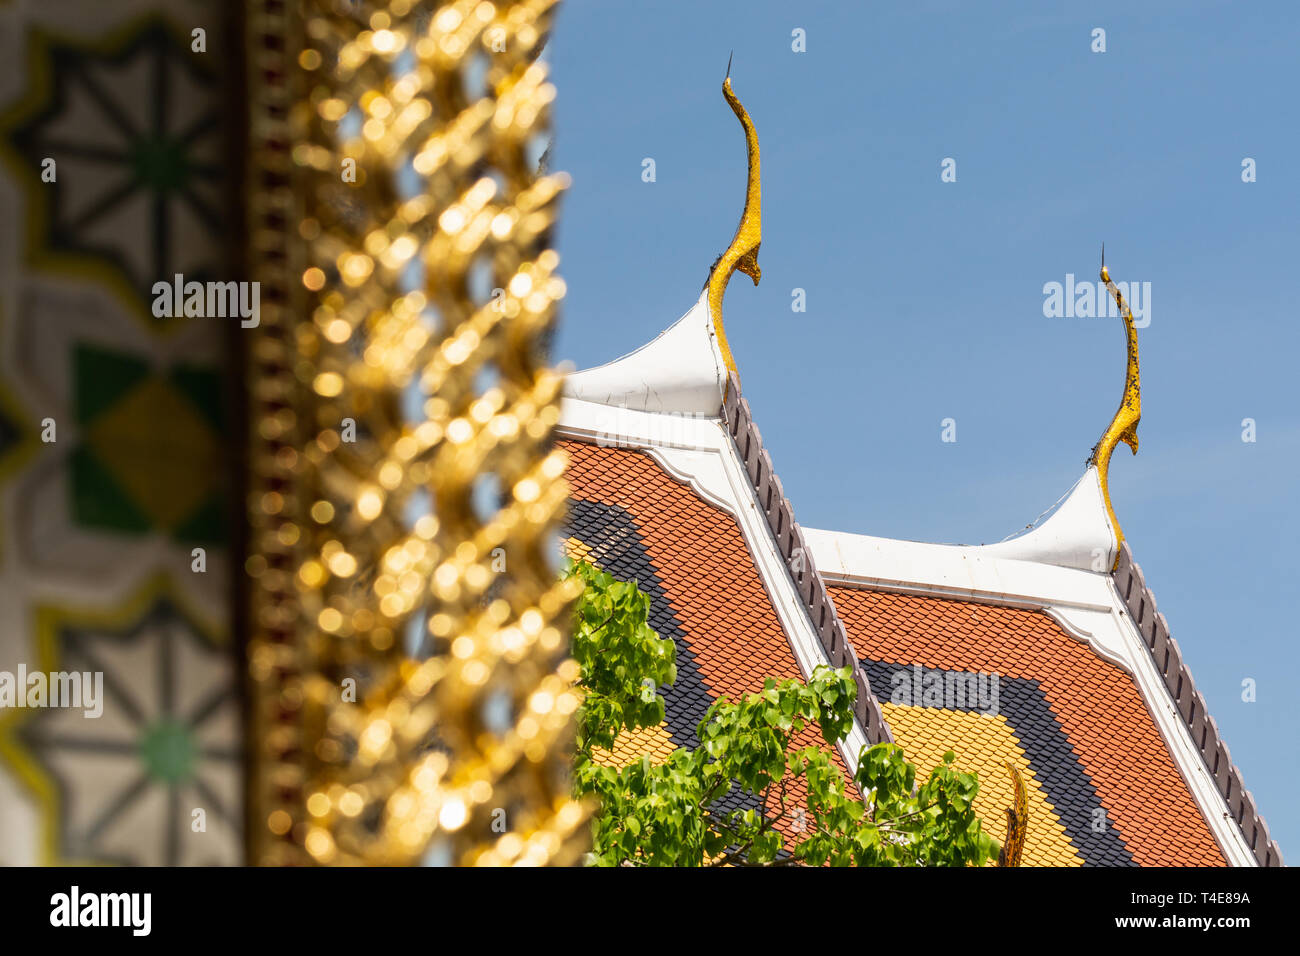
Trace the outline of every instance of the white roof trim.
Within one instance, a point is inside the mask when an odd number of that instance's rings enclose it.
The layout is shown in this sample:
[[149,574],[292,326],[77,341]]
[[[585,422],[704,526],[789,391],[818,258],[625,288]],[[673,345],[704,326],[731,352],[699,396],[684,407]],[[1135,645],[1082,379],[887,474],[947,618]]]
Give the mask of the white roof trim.
[[1085,473],[1059,506],[1043,524],[1009,540],[980,548],[984,553],[1063,567],[1097,571],[1108,570],[1114,566],[1118,544],[1117,537],[1111,525],[1103,496],[1098,468],[1090,464]]
[[679,320],[647,344],[610,363],[570,374],[565,385],[566,396],[598,404],[642,411],[717,415],[722,404],[727,373],[708,307],[706,289],[691,309]]
[[952,598],[1033,607],[1055,604],[1107,611],[1112,604],[1105,585],[1109,575],[1003,556],[984,546],[939,545],[804,528],[804,534],[821,575],[829,583],[855,584],[890,590],[911,591]]
[[[902,582],[925,582],[961,590],[999,591],[993,559],[1017,561],[1046,569],[1044,574],[1023,579],[1034,593],[1058,594],[1063,582],[1074,580],[1069,576],[1046,571],[1049,567],[1107,573],[1114,565],[1118,542],[1107,513],[1097,468],[1091,464],[1045,522],[1029,531],[997,544],[975,546],[932,544],[839,533],[834,534],[837,552],[827,566],[818,555],[818,568],[833,576],[840,567],[851,577],[876,577],[882,585],[895,578]],[[890,557],[884,562],[872,556],[887,547]],[[828,534],[805,528],[806,535]]]

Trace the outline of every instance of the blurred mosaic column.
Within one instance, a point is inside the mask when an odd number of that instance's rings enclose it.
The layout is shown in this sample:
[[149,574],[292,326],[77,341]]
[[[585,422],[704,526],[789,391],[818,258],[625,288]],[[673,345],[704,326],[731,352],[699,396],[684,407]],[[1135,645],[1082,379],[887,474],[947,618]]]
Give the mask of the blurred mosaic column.
[[97,701],[89,707],[17,706],[0,692],[0,863],[223,864],[243,861],[243,786],[237,657],[231,626],[232,481],[229,347],[241,330],[229,320],[156,311],[152,286],[182,273],[188,281],[235,280],[230,206],[228,85],[242,54],[228,4],[170,0],[66,0],[57,4],[8,0],[0,6],[0,326],[0,675],[65,673],[103,679]]
[[539,174],[554,93],[539,58],[553,12],[553,0],[508,3],[321,0],[249,0],[249,267],[262,288],[261,324],[249,340],[249,665],[253,759],[249,814],[252,863],[570,864],[585,850],[584,812],[569,797],[568,770],[575,698],[565,628],[570,592],[557,582],[553,545],[565,498],[562,454],[551,447],[562,379],[546,363],[545,349],[564,290],[549,239],[564,178]]

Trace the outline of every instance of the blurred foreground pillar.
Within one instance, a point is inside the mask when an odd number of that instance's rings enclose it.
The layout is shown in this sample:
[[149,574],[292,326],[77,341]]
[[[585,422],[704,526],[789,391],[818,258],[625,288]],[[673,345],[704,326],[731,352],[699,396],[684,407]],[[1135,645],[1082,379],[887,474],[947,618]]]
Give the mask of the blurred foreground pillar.
[[562,455],[551,447],[562,382],[545,355],[563,288],[550,238],[565,177],[539,174],[554,93],[539,58],[555,7],[552,0],[513,3],[320,0],[248,0],[246,24],[249,134],[246,180],[249,273],[260,284],[261,324],[248,334],[248,589],[251,776],[248,789],[250,862],[262,864],[571,864],[585,851],[585,815],[569,796],[568,769],[576,698],[567,657],[568,589],[557,583],[553,536],[565,502]]

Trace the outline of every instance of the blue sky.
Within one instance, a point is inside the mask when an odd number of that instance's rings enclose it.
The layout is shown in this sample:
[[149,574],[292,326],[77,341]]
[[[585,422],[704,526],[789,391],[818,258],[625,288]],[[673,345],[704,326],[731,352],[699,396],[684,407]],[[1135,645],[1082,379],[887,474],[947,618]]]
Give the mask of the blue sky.
[[[1071,486],[1118,403],[1124,377],[1124,337],[1119,319],[1044,317],[1044,283],[1095,279],[1103,240],[1113,279],[1151,283],[1150,326],[1140,331],[1144,407],[1138,456],[1116,450],[1110,486],[1120,523],[1283,855],[1300,859],[1300,818],[1287,794],[1299,786],[1300,664],[1295,597],[1300,410],[1297,232],[1300,216],[1300,6],[1289,2],[953,3],[606,2],[566,0],[549,51],[559,92],[552,167],[573,175],[558,242],[569,287],[556,354],[583,369],[638,347],[688,309],[736,226],[744,195],[744,139],[718,88],[733,49],[732,83],[758,128],[763,160],[763,282],[734,279],[725,303],[728,336],[755,416],[802,525],[909,539],[972,544],[997,541],[1027,525]],[[957,442],[940,441],[942,419],[956,419]],[[955,159],[957,182],[940,182],[940,162]],[[792,289],[806,290],[807,312],[791,312]],[[1106,53],[1091,52],[1093,28],[1106,29]],[[1242,159],[1255,159],[1257,182],[1242,183]],[[641,181],[643,158],[655,159],[657,182]],[[1242,442],[1242,419],[1256,420],[1257,441]],[[806,53],[791,51],[793,29],[806,30]],[[1256,681],[1256,701],[1242,701],[1244,679]]]

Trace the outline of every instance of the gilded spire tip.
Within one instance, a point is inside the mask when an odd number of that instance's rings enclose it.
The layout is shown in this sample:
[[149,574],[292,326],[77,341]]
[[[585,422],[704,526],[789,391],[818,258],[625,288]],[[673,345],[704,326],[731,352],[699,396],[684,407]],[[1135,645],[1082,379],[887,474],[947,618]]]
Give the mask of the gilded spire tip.
[[1116,536],[1117,547],[1125,539],[1111,504],[1108,483],[1108,471],[1112,453],[1119,443],[1127,444],[1135,455],[1138,450],[1137,427],[1141,419],[1140,372],[1137,333],[1133,315],[1121,291],[1111,279],[1104,263],[1104,247],[1103,243],[1101,277],[1117,306],[1124,324],[1127,350],[1126,378],[1121,402],[1112,420],[1090,456],[1089,465],[1096,465],[1107,511]]
[[723,95],[741,125],[746,139],[748,172],[745,203],[739,224],[731,242],[712,267],[707,285],[709,307],[721,354],[728,369],[736,373],[736,367],[725,336],[722,313],[722,300],[731,277],[737,270],[750,277],[756,286],[760,281],[761,273],[757,258],[761,240],[761,186],[759,142],[754,124],[730,85],[731,54],[729,56],[727,74],[722,86]]

